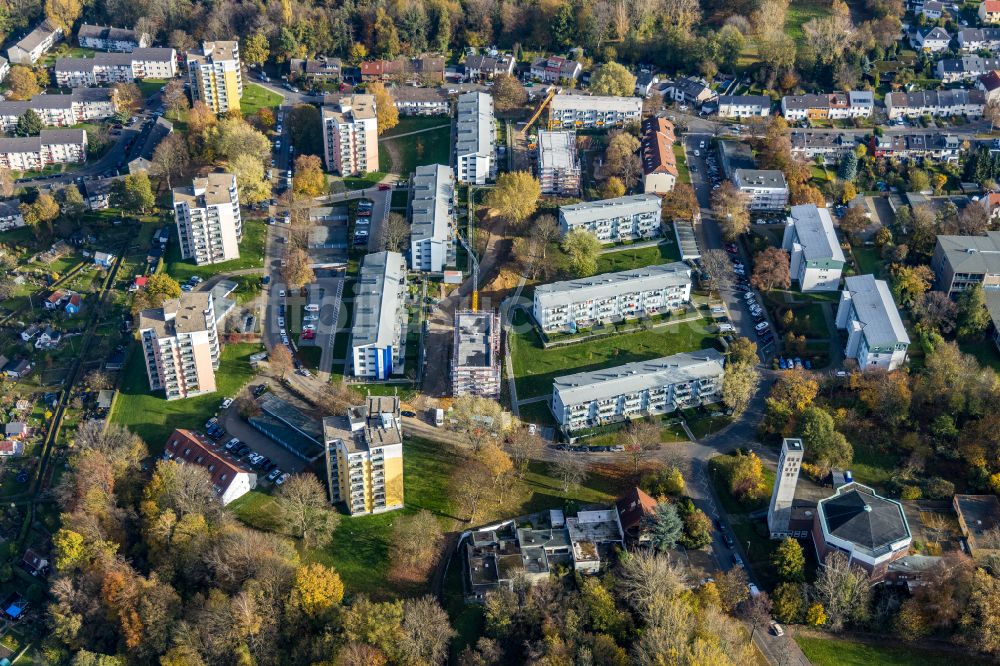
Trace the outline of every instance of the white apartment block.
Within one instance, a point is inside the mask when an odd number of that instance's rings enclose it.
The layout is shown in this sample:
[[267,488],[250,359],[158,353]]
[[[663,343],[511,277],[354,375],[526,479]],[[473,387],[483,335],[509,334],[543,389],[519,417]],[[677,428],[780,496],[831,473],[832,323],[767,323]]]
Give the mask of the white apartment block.
[[193,259],[197,265],[217,263],[239,258],[239,244],[242,239],[242,225],[236,179],[234,175],[226,173],[212,173],[202,178],[195,178],[190,186],[173,188],[173,205],[182,259]]
[[461,183],[480,184],[495,179],[497,170],[496,157],[496,128],[493,98],[487,93],[469,92],[458,96],[455,149],[455,165],[456,179]]
[[151,43],[150,35],[144,32],[140,34],[135,30],[86,24],[82,24],[77,32],[77,39],[80,47],[101,51],[120,52],[124,53],[133,51],[137,49],[150,47]]
[[974,89],[970,90],[955,89],[951,90],[922,91],[909,93],[895,92],[886,94],[885,99],[887,118],[893,120],[901,117],[916,118],[926,115],[937,117],[957,116],[982,117],[986,102],[985,91]]
[[148,309],[140,312],[138,328],[151,391],[163,390],[168,401],[216,391],[215,372],[218,368],[220,351],[212,292],[188,292],[181,294],[180,298],[167,300],[161,308]]
[[456,397],[464,395],[474,395],[499,399],[501,386],[500,351],[500,319],[497,313],[490,311],[458,311],[455,316],[455,328],[452,363],[452,395]]
[[681,261],[667,264],[658,265],[537,286],[534,293],[533,316],[541,328],[547,332],[569,330],[570,332],[599,323],[643,318],[668,312],[691,301],[691,268]]
[[379,167],[378,129],[375,96],[358,94],[342,98],[336,106],[325,106],[322,111],[324,150],[327,169],[344,176],[377,172]]
[[790,253],[790,272],[792,279],[798,282],[801,291],[836,291],[839,287],[840,278],[846,259],[837,237],[828,208],[819,208],[813,204],[805,204],[791,207],[791,215],[787,219],[783,239],[782,248]]
[[192,50],[187,53],[187,63],[191,93],[193,101],[203,101],[213,112],[220,114],[231,110],[239,110],[243,91],[239,45],[238,41],[227,41],[204,42],[200,51]]
[[875,367],[893,371],[905,363],[910,340],[904,327],[887,283],[869,274],[846,278],[837,313],[836,324],[839,329],[846,329],[848,336],[845,357],[856,359],[860,369]]
[[789,194],[788,186],[783,173],[778,170],[736,169],[733,174],[732,183],[742,192],[749,196],[748,209],[753,210],[781,210],[785,208],[788,202]]
[[770,115],[771,103],[771,98],[764,95],[721,95],[718,99],[718,116],[726,118],[765,117]]
[[542,194],[550,194],[572,196],[579,194],[581,179],[581,169],[576,144],[576,135],[574,131],[551,131],[539,130],[538,135],[538,172]]
[[628,97],[566,94],[556,94],[549,103],[549,128],[554,129],[568,129],[620,127],[631,122],[640,122],[642,112],[642,100],[636,97]]
[[54,68],[57,85],[64,87],[88,87],[121,83],[130,83],[139,79],[150,78],[167,79],[177,75],[175,50],[170,48],[142,48],[124,53],[101,53],[92,58],[60,58]]
[[857,90],[853,91],[819,94],[796,95],[783,97],[781,103],[782,114],[786,119],[795,121],[809,119],[842,119],[866,117],[870,117],[874,109],[874,96],[871,91]]
[[0,129],[6,132],[13,131],[20,117],[29,109],[38,114],[44,124],[48,126],[66,127],[89,121],[103,120],[112,116],[118,111],[114,90],[102,88],[80,88],[69,94],[40,94],[27,101],[0,101]]
[[559,214],[560,227],[564,235],[572,230],[581,229],[592,232],[602,244],[655,237],[661,234],[661,216],[662,200],[659,196],[651,194],[639,194],[604,200],[574,204],[560,207]]
[[353,374],[358,377],[380,380],[388,379],[392,374],[402,374],[404,370],[406,332],[408,315],[405,303],[407,288],[407,275],[406,262],[399,252],[381,252],[367,255],[363,260],[355,292],[354,319],[351,330],[352,362]]
[[454,209],[455,181],[451,169],[445,165],[428,165],[417,167],[412,178],[410,205],[410,251],[411,269],[415,271],[440,272],[455,262]]
[[15,64],[34,65],[38,60],[44,54],[63,38],[63,29],[55,26],[46,19],[7,51],[9,61]]
[[87,138],[85,130],[42,130],[37,137],[0,138],[0,166],[16,171],[37,170],[53,164],[85,163],[86,159]]
[[719,401],[724,371],[724,356],[715,349],[707,349],[593,371],[559,377],[554,380],[551,410],[564,433],[606,424],[672,412],[678,409]]

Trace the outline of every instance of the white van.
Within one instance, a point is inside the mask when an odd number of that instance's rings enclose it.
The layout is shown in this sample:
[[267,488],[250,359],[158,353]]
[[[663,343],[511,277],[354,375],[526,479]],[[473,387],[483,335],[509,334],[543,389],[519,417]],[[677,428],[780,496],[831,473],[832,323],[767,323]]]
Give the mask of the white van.
[[435,426],[440,427],[444,425],[444,410],[439,408],[435,410]]
[[320,306],[316,304],[308,304],[304,306],[304,310],[308,312],[317,312],[320,310]]

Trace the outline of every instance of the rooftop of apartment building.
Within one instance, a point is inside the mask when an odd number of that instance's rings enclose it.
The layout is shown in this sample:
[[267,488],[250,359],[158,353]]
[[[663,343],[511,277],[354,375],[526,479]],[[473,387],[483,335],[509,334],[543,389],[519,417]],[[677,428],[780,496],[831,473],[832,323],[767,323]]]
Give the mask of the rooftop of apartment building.
[[738,185],[745,187],[776,188],[787,188],[787,184],[783,173],[779,170],[743,169],[736,169],[733,179],[738,180]]
[[69,94],[49,94],[45,93],[34,96],[31,100],[17,101],[0,101],[0,115],[21,115],[27,110],[71,109],[73,104],[88,103],[112,102],[114,90],[107,88],[76,88]]
[[205,314],[212,306],[212,297],[210,292],[185,292],[178,298],[165,301],[162,307],[143,310],[139,316],[139,330],[152,329],[158,338],[163,338],[206,330],[206,323]]
[[643,164],[644,173],[669,173],[676,177],[679,176],[673,146],[676,139],[673,124],[665,118],[657,117],[650,117],[643,121],[642,128],[641,157]]
[[324,106],[323,111],[324,120],[330,118],[338,122],[351,122],[359,120],[368,120],[376,118],[376,104],[374,95],[356,94],[339,98],[335,106]]
[[240,461],[229,458],[215,449],[200,434],[184,429],[176,429],[169,438],[165,446],[165,452],[172,454],[174,460],[195,464],[208,470],[213,484],[216,488],[226,488],[231,484],[235,476],[242,473],[255,474],[252,470],[243,466]]
[[560,214],[569,225],[581,224],[593,221],[617,217],[624,217],[659,210],[661,203],[660,197],[652,194],[638,194],[609,199],[573,204],[560,207]]
[[187,57],[188,61],[204,62],[220,62],[234,59],[234,51],[238,51],[238,41],[207,41],[202,44],[201,50],[192,50],[187,53]]
[[235,176],[228,173],[211,173],[204,177],[193,179],[191,185],[178,187],[173,189],[173,197],[174,205],[181,203],[186,203],[192,208],[203,208],[210,205],[231,204],[233,200],[230,190],[235,186]]
[[547,131],[543,130],[538,132],[539,162],[539,169],[571,170],[579,168],[579,164],[576,143],[576,133],[572,131]]
[[461,311],[456,313],[455,320],[456,334],[455,357],[455,366],[459,368],[491,368],[496,360],[493,356],[493,337],[498,333],[495,329],[497,320],[493,312],[483,311]]
[[691,268],[683,262],[673,262],[667,264],[657,265],[605,274],[590,277],[539,285],[535,289],[534,296],[542,307],[548,307],[572,301],[605,299],[628,293],[670,286],[683,286],[691,283]]
[[89,38],[101,39],[109,41],[129,41],[138,42],[139,38],[139,34],[136,30],[116,27],[85,24],[81,24],[77,32],[78,39]]
[[349,407],[346,414],[324,417],[322,421],[322,437],[327,444],[338,441],[350,452],[368,452],[372,448],[378,448],[402,443],[399,399],[394,396],[368,396],[364,405]]
[[20,40],[16,44],[17,47],[29,52],[33,50],[46,40],[55,32],[60,29],[47,19],[46,19]]
[[1000,273],[1000,231],[987,231],[986,236],[941,235],[937,236],[938,243],[953,271],[962,273],[983,274],[995,274]]
[[352,328],[352,343],[355,347],[371,345],[381,348],[387,347],[394,342],[394,325],[397,319],[397,311],[400,305],[398,291],[399,286],[406,278],[406,266],[401,254],[393,252],[380,252],[366,255],[363,260],[355,292],[354,322]]
[[474,92],[470,92],[459,95],[457,112],[455,150],[457,155],[463,155],[483,152],[492,148],[493,130],[493,108],[492,97],[484,93]]
[[876,280],[872,274],[846,277],[844,290],[848,292],[853,303],[855,312],[869,346],[877,347],[899,343],[909,344],[910,340],[904,327],[887,283],[883,280]]
[[411,219],[411,241],[430,239],[444,240],[450,236],[448,226],[451,217],[450,212],[454,191],[454,186],[451,169],[447,166],[438,164],[417,167],[412,178]]
[[86,143],[86,131],[82,130],[42,130],[37,137],[22,137],[0,138],[0,153],[34,152],[38,152],[43,145],[65,145],[69,144],[82,145]]
[[550,102],[550,109],[554,111],[571,110],[592,110],[602,112],[617,112],[635,114],[641,113],[642,107],[642,99],[635,97],[607,96],[601,95],[563,94],[559,94],[554,96]]
[[819,208],[814,204],[805,204],[792,207],[789,222],[794,225],[799,244],[803,247],[803,254],[808,261],[814,261],[833,260],[845,263],[846,259],[835,232],[832,219],[827,208]]
[[149,48],[138,48],[130,52],[120,53],[116,52],[98,53],[91,57],[73,57],[61,58],[55,63],[55,72],[89,72],[97,65],[110,66],[121,65],[128,66],[137,61],[154,61],[169,62],[175,59],[175,51],[171,48],[151,47]]

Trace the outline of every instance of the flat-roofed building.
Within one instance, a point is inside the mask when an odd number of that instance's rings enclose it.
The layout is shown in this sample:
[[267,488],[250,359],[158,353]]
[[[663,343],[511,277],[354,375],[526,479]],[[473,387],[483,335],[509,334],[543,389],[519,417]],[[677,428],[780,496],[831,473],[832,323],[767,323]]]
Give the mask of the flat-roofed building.
[[35,64],[41,56],[49,50],[57,43],[63,39],[63,29],[47,19],[7,50],[8,58],[11,63],[31,66]]
[[257,479],[256,473],[242,463],[239,459],[229,456],[204,439],[200,434],[184,429],[175,429],[164,446],[164,458],[180,464],[193,464],[204,468],[209,473],[213,489],[224,507],[255,488]]
[[640,151],[643,168],[643,191],[647,194],[666,194],[673,190],[679,173],[673,148],[676,138],[673,124],[664,118],[658,117],[650,117],[643,121]]
[[1000,499],[995,495],[954,494],[952,502],[961,532],[968,547],[968,551],[973,558],[979,559],[987,555],[1000,553]]
[[452,395],[456,397],[464,395],[474,395],[492,398],[499,398],[501,377],[500,362],[500,318],[494,311],[458,311],[455,316],[455,328],[452,364]]
[[189,74],[191,94],[194,101],[204,101],[213,112],[220,114],[232,110],[239,110],[243,93],[243,84],[238,40],[230,41],[209,41],[203,42],[201,49],[188,51],[187,56],[187,65]]
[[549,103],[549,128],[554,129],[582,129],[613,127],[620,127],[631,122],[639,122],[642,111],[642,99],[635,97],[627,97],[571,94],[556,94]]
[[405,301],[407,286],[406,263],[401,254],[394,252],[381,252],[367,255],[363,260],[356,288],[351,336],[353,374],[358,377],[381,380],[404,371],[407,312]]
[[411,269],[415,271],[442,272],[446,266],[455,264],[454,211],[455,186],[453,173],[447,165],[417,166],[411,181],[410,214],[410,251]]
[[173,189],[173,205],[182,258],[194,260],[199,265],[217,263],[239,258],[239,244],[242,239],[242,225],[236,177],[227,173],[211,173],[204,177],[194,179],[191,185]]
[[771,103],[771,98],[764,95],[720,95],[718,99],[718,116],[727,118],[765,117],[770,115]]
[[576,146],[576,135],[574,131],[551,131],[539,130],[538,135],[538,171],[542,194],[574,196],[580,193],[581,169]]
[[483,184],[495,178],[497,173],[496,154],[496,130],[493,97],[487,94],[476,92],[468,92],[459,96],[457,107],[455,150],[455,170],[457,182],[474,184]]
[[565,433],[605,424],[671,412],[675,410],[719,401],[722,384],[724,357],[714,348],[699,351],[679,353],[671,356],[559,377],[554,380],[551,408],[557,422]]
[[987,291],[1000,289],[1000,232],[990,230],[983,236],[939,235],[937,241],[931,264],[936,276],[935,288],[953,297],[977,284],[982,286]]
[[789,195],[788,187],[783,173],[779,170],[737,169],[734,173],[732,180],[733,184],[742,192],[749,196],[748,209],[755,210],[781,211],[787,206]]
[[215,371],[218,367],[220,351],[212,292],[186,292],[178,298],[165,301],[162,307],[143,310],[139,316],[138,329],[151,391],[163,390],[168,401],[214,392],[216,388]]
[[324,149],[327,168],[341,175],[355,175],[361,173],[372,173],[378,171],[378,131],[375,96],[358,94],[341,98],[336,106],[324,107],[322,113],[324,132]]
[[175,50],[170,48],[140,48],[129,52],[102,53],[90,58],[75,57],[58,59],[54,68],[57,85],[64,87],[89,87],[122,83],[130,83],[140,79],[151,78],[163,79],[172,78],[177,75]]
[[533,298],[533,317],[545,332],[568,330],[572,331],[598,323],[643,318],[665,313],[690,302],[691,284],[691,268],[682,262],[657,265],[536,286]]
[[856,359],[860,369],[876,367],[891,371],[905,363],[910,340],[901,319],[887,283],[868,275],[846,277],[837,313],[836,322],[837,328],[846,330],[848,337],[845,353],[845,357]]
[[12,132],[16,127],[18,121],[29,109],[35,112],[46,126],[66,127],[90,121],[106,119],[114,115],[118,109],[116,94],[112,89],[100,88],[81,88],[75,90],[70,94],[41,94],[24,101],[0,101],[0,129],[6,132]]
[[559,210],[560,227],[564,235],[570,231],[577,229],[582,229],[593,233],[601,243],[610,243],[655,237],[661,234],[661,215],[662,199],[654,194],[639,194],[610,199],[561,206]]
[[399,398],[391,396],[369,396],[364,405],[349,407],[346,414],[325,417],[322,422],[328,487],[331,503],[344,503],[351,515],[372,515],[400,509],[404,507],[403,440]]
[[137,49],[149,47],[152,43],[149,34],[145,32],[140,33],[136,30],[87,24],[82,24],[77,31],[77,40],[80,47],[102,51],[117,52],[131,52]]
[[846,259],[837,237],[828,208],[819,208],[814,204],[805,204],[791,207],[791,215],[787,218],[782,247],[790,253],[790,272],[793,280],[798,281],[801,292],[838,290],[842,272]]

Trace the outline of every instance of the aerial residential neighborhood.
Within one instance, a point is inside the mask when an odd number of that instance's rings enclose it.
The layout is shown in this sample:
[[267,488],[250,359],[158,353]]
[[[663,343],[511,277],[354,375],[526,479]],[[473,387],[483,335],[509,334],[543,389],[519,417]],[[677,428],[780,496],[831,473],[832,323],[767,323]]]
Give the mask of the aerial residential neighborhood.
[[992,664],[1000,658],[1000,296],[1000,2],[807,0],[735,2],[363,3],[84,3],[50,0],[0,10],[0,543],[0,664],[93,665],[509,666],[520,665],[667,666]]

